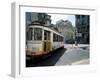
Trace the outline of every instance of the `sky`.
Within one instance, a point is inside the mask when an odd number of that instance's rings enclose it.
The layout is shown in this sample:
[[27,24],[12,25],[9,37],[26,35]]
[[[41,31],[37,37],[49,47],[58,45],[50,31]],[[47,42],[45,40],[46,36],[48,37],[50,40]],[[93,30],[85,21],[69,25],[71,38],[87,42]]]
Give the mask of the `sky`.
[[52,22],[50,23],[55,24],[57,23],[55,22],[62,19],[63,20],[68,20],[73,24],[71,25],[75,26],[75,15],[69,15],[65,14],[67,15],[59,14],[48,14],[52,16],[51,17]]

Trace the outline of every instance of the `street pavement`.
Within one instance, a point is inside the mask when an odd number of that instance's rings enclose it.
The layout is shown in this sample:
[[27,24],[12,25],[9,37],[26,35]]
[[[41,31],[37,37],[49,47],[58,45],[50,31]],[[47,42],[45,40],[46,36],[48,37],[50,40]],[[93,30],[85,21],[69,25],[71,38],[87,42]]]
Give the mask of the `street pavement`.
[[70,65],[83,64],[89,64],[89,45],[85,45],[81,44],[77,46],[68,44],[65,44],[64,47],[67,48],[67,49],[64,54],[65,55],[61,56],[57,63],[54,65]]
[[60,49],[53,52],[52,55],[50,55],[46,57],[44,57],[40,59],[36,59],[32,62],[31,60],[30,63],[26,63],[27,65],[25,66],[30,67],[45,66],[55,66],[70,65],[83,65],[87,64],[85,65],[89,64],[89,45],[83,44],[78,44],[78,46],[76,46],[73,44],[74,45],[70,44],[64,44],[64,49]]

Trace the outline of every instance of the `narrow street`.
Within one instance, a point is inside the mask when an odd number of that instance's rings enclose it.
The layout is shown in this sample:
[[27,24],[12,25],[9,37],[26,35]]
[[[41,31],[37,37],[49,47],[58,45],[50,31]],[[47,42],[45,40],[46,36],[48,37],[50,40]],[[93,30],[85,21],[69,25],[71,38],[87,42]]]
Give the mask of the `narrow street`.
[[53,52],[53,54],[47,57],[46,57],[39,59],[35,60],[35,62],[34,63],[30,61],[30,63],[27,63],[27,67],[34,67],[49,66],[55,66],[70,65],[78,65],[89,64],[89,45],[84,45],[80,44],[77,46],[70,44],[65,44],[64,47],[64,49],[60,49]]

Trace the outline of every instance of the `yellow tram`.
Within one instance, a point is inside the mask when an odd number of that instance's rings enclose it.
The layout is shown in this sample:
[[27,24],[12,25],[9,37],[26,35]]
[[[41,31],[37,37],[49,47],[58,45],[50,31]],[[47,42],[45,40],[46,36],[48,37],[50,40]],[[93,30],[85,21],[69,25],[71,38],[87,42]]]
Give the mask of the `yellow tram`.
[[64,43],[63,39],[64,41],[64,36],[62,35],[58,32],[50,28],[38,25],[30,25],[28,28],[27,40],[25,41],[27,41],[26,44],[27,42],[26,47],[26,55],[29,56],[41,56],[49,53],[50,52],[62,47],[64,47]]

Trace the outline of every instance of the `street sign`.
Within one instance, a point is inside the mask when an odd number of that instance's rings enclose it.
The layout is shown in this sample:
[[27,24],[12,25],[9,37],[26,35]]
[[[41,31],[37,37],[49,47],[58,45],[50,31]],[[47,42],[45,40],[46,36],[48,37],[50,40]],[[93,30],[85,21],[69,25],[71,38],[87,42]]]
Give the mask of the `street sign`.
[[82,37],[82,33],[76,33],[77,38],[78,37]]

